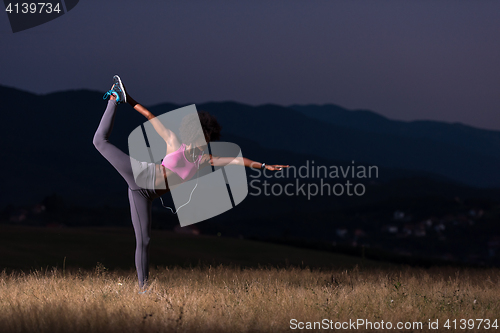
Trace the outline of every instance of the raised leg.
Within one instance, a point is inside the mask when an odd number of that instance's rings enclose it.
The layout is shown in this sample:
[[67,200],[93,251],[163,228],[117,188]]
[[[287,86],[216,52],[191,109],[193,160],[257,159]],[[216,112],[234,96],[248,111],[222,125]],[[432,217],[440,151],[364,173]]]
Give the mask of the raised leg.
[[120,174],[124,178],[128,185],[133,190],[141,188],[136,184],[131,165],[131,161],[130,157],[111,143],[109,141],[109,137],[111,133],[113,126],[116,108],[116,101],[112,98],[110,98],[97,130],[93,139],[93,143],[96,148]]

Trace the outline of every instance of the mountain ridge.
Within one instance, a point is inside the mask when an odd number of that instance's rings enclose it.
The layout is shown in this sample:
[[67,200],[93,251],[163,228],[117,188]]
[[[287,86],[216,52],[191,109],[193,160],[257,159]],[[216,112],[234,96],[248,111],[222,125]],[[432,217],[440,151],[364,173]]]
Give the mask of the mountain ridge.
[[[500,159],[493,154],[497,146],[500,152],[500,132],[476,129],[465,125],[465,130],[473,134],[467,147],[440,140],[440,131],[446,132],[450,125],[432,124],[439,129],[428,128],[417,136],[398,131],[396,122],[369,112],[369,118],[389,122],[392,127],[386,134],[382,128],[374,128],[382,133],[370,131],[375,126],[366,119],[360,125],[350,119],[333,124],[313,118],[311,114],[274,104],[251,106],[232,101],[196,104],[198,109],[208,111],[217,117],[223,128],[221,140],[238,140],[244,145],[243,154],[254,160],[285,164],[305,162],[305,159],[315,159],[325,164],[350,164],[353,159],[357,164],[370,163],[380,167],[385,178],[381,181],[413,175],[431,179],[444,180],[475,187],[494,188],[500,187]],[[9,198],[0,198],[0,204],[15,203],[37,200],[44,193],[67,193],[65,187],[79,188],[79,199],[81,203],[89,202],[90,197],[95,196],[95,188],[108,188],[110,193],[122,193],[117,189],[126,188],[125,183],[95,149],[92,144],[92,139],[106,105],[101,93],[86,89],[65,91],[39,95],[0,85],[0,97],[3,102],[4,120],[0,125],[4,138],[0,155],[4,165],[0,168],[4,183],[11,192]],[[146,119],[128,105],[119,105],[111,140],[119,148],[128,153],[128,134]],[[171,103],[162,103],[148,107],[157,115],[184,106]],[[339,115],[350,116],[345,109],[336,106]],[[29,177],[34,173],[42,176],[34,183]],[[118,202],[127,202],[125,197]],[[493,147],[481,147],[487,144]]]

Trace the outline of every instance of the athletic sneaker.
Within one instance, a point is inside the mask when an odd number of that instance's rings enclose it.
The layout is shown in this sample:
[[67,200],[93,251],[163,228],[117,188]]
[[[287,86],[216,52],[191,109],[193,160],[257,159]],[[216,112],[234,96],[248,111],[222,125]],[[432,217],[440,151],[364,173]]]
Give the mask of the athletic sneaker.
[[145,286],[141,287],[139,292],[137,293],[140,294],[146,294],[146,293],[148,294],[152,292],[152,291],[150,287],[151,286]]
[[111,89],[104,94],[103,99],[105,99],[109,96],[113,94],[117,97],[116,102],[117,104],[126,103],[126,94],[125,89],[119,76],[115,75],[113,78],[114,83]]

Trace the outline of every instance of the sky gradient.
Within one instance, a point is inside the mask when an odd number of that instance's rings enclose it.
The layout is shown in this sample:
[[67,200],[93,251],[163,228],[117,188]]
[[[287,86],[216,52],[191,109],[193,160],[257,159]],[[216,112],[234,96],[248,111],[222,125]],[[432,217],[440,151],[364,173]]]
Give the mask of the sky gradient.
[[254,105],[273,103],[284,105],[333,103],[350,109],[369,109],[393,119],[409,120],[426,119],[465,123],[476,127],[500,130],[500,1],[423,1],[388,0],[384,1],[275,1],[158,1],[82,0],[72,11],[53,21],[13,35],[6,14],[0,15],[0,56],[1,66],[0,84],[40,93],[82,88],[105,91],[111,84],[113,74],[119,74],[132,95],[142,104],[151,105],[163,102],[194,103],[231,100]]

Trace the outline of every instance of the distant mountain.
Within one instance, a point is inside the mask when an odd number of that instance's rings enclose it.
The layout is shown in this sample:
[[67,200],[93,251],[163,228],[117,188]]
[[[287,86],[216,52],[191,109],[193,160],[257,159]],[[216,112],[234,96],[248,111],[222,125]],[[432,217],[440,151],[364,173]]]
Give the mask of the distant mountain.
[[[233,102],[197,104],[198,109],[204,109],[217,116],[223,126],[223,131],[250,139],[265,147],[296,153],[316,155],[331,160],[352,161],[384,167],[427,172],[469,185],[474,186],[495,188],[500,186],[500,153],[500,132],[473,128],[465,125],[423,121],[409,123],[389,120],[370,111],[350,111],[334,106],[327,108],[311,106],[301,106],[286,107],[270,104],[254,107]],[[172,104],[151,107],[158,114],[171,110]]]
[[[312,112],[274,105],[251,106],[232,102],[214,102],[196,105],[199,110],[207,110],[217,117],[223,128],[222,141],[235,142],[241,146],[244,156],[269,163],[284,163],[299,166],[313,160],[318,165],[350,165],[352,160],[357,164],[379,165],[380,182],[400,178],[423,178],[445,184],[453,181],[475,186],[500,187],[500,160],[493,155],[494,148],[483,148],[498,145],[498,132],[482,130],[436,122],[431,124],[436,130],[415,127],[391,121],[372,113],[359,113],[339,110],[338,119],[355,116],[363,126],[356,127],[357,122],[350,120],[338,121],[334,118],[316,119]],[[0,124],[2,136],[0,178],[3,190],[0,195],[0,208],[9,203],[18,204],[38,202],[44,196],[57,193],[80,205],[93,205],[98,204],[127,205],[126,183],[93,146],[92,139],[106,105],[100,92],[85,90],[59,92],[45,95],[37,95],[0,85],[0,95],[3,120]],[[129,133],[146,119],[127,105],[120,105],[110,140],[122,150],[128,153],[127,140]],[[161,104],[149,108],[158,115],[181,106],[173,104]],[[457,144],[439,138],[439,134],[447,131],[455,135]],[[461,145],[460,128],[467,137],[468,145]],[[378,123],[386,123],[387,130],[374,130]],[[410,126],[410,134],[400,130],[398,126]]]
[[422,120],[412,121],[403,121],[391,120],[372,111],[366,110],[349,110],[333,104],[315,105],[292,105],[288,107],[298,111],[311,118],[323,121],[343,127],[366,131],[374,133],[395,135],[421,139],[430,139],[441,143],[453,145],[465,149],[490,156],[496,157],[500,155],[500,131],[486,130],[476,128],[459,123],[447,123],[435,121]]

